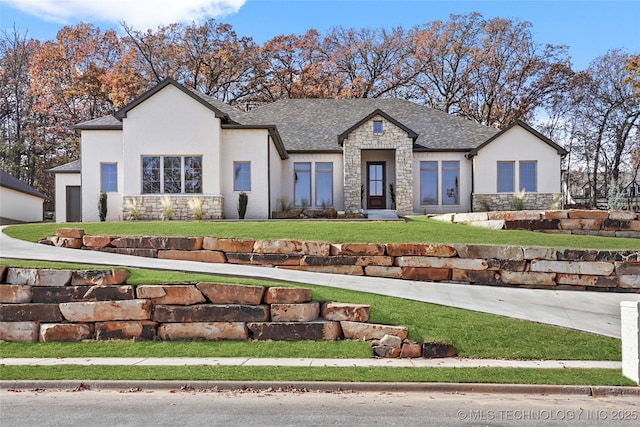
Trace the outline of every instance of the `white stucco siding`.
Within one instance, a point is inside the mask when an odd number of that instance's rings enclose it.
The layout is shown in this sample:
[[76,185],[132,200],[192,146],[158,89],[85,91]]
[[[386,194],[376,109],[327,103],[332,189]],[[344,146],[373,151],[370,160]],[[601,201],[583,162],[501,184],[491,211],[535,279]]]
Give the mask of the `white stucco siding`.
[[[81,136],[82,203],[82,222],[94,222],[99,221],[98,206],[98,200],[101,189],[101,163],[117,163],[117,192],[107,192],[108,198],[107,221],[116,221],[121,219],[122,211],[122,197],[125,180],[125,162],[123,156],[123,133],[119,130],[83,130]],[[59,191],[65,191],[66,185]],[[67,218],[64,214],[62,221]]]
[[[465,157],[465,153],[461,152],[414,152],[413,161],[413,180],[414,184],[413,201],[414,213],[435,213],[466,212],[470,211],[470,199],[472,184],[472,164],[470,160]],[[430,204],[426,205],[421,203],[421,162],[430,161],[437,162],[437,192],[438,200],[437,204]],[[442,162],[459,162],[459,191],[458,204],[443,204]]]
[[[289,160],[282,160],[272,140],[270,143],[270,174],[271,190],[270,199],[270,210],[274,211],[278,209],[278,201],[282,198],[285,193],[282,185],[284,178],[283,169]],[[266,218],[271,218],[271,212],[269,212],[269,216]]]
[[219,195],[221,187],[220,164],[220,119],[216,118],[214,112],[176,87],[169,85],[129,111],[123,121],[123,133],[125,166],[124,195],[140,195],[142,190],[141,160],[142,156],[202,156],[203,184],[202,189],[204,195]]
[[[268,160],[269,154],[269,135],[267,129],[223,129],[221,136],[220,168],[221,178],[221,192],[224,197],[224,218],[238,218],[237,209],[239,194],[243,191],[234,189],[234,162],[248,162],[250,166],[250,190],[243,190],[249,196],[245,219],[265,218],[269,217],[269,164]],[[272,148],[271,156],[278,156],[276,151]]]
[[341,153],[317,153],[299,154],[291,154],[288,160],[284,162],[282,169],[282,177],[280,181],[280,185],[282,189],[282,197],[292,203],[294,199],[294,163],[311,163],[311,194],[313,207],[320,207],[320,201],[316,201],[316,163],[332,163],[333,173],[332,177],[333,181],[333,207],[337,210],[344,210],[343,163],[343,158]]
[[21,192],[5,187],[0,187],[0,217],[8,220],[12,222],[41,222],[43,219],[43,199],[39,197]]
[[537,162],[536,171],[536,179],[537,193],[561,193],[561,157],[555,149],[520,126],[515,126],[481,149],[474,158],[475,178],[475,194],[488,194],[497,193],[497,161],[504,161],[515,162],[514,173],[515,187],[516,191],[520,188],[519,177],[519,161],[533,161]]
[[57,223],[66,222],[67,213],[66,209],[67,205],[66,196],[66,190],[68,186],[81,186],[81,177],[80,173],[55,173],[55,218]]

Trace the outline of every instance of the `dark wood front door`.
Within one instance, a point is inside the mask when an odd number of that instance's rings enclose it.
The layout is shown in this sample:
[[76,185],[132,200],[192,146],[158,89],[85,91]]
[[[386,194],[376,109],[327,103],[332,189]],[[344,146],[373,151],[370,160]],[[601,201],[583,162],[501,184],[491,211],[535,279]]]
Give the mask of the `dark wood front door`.
[[367,162],[367,209],[382,209],[386,208],[385,185],[385,162]]
[[81,208],[81,186],[66,186],[66,222],[78,222],[82,221]]

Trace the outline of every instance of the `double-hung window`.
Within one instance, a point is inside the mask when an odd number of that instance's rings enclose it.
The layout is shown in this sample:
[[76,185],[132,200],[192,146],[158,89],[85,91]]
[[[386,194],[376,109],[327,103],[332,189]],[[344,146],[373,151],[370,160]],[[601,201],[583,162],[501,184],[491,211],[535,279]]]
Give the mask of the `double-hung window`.
[[153,194],[168,193],[172,194],[187,193],[202,193],[202,156],[142,156],[142,194]]
[[117,192],[117,163],[100,163],[101,173],[101,192]]
[[497,161],[497,193],[506,192],[511,193],[515,191],[514,175],[515,167],[515,163],[511,161]]

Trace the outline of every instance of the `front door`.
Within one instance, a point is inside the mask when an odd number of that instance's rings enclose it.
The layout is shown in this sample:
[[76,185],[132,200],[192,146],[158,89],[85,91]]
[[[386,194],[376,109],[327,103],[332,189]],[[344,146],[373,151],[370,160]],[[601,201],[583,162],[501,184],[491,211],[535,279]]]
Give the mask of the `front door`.
[[385,162],[367,162],[367,209],[386,209],[385,184]]
[[66,222],[82,222],[81,209],[81,186],[66,186]]

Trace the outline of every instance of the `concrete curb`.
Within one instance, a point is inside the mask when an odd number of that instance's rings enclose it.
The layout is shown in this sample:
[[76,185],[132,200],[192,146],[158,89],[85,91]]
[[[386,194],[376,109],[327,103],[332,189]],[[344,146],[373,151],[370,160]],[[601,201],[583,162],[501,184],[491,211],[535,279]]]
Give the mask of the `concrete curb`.
[[265,382],[217,381],[120,381],[97,380],[93,381],[63,380],[44,381],[1,380],[0,389],[5,390],[63,390],[86,391],[116,390],[123,391],[140,391],[151,390],[158,391],[169,390],[190,392],[201,391],[268,391],[272,392],[283,391],[350,392],[402,392],[433,393],[438,392],[453,393],[457,392],[503,394],[538,394],[577,395],[598,397],[609,396],[640,396],[640,387],[604,386],[499,384],[469,383],[447,383],[347,382],[291,382],[271,381]]

